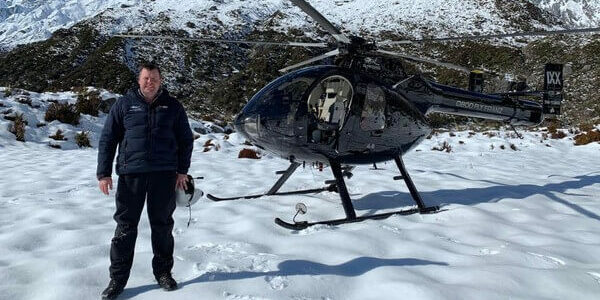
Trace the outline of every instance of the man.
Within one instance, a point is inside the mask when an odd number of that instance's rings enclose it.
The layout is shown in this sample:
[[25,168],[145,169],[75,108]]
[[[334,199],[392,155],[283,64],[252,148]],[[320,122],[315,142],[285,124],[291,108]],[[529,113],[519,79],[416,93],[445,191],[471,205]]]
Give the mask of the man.
[[114,299],[122,292],[128,280],[133,260],[138,223],[146,198],[148,216],[151,228],[151,237],[153,253],[152,267],[154,275],[160,287],[169,291],[177,288],[177,283],[172,277],[174,240],[172,234],[174,222],[172,216],[175,209],[175,188],[184,189],[187,183],[187,176],[193,145],[193,136],[183,106],[162,87],[160,70],[155,64],[145,64],[141,66],[138,78],[139,89],[132,89],[113,105],[106,120],[99,143],[97,175],[100,190],[107,195],[112,187],[112,165],[117,147],[118,151],[116,172],[119,176],[116,194],[116,211],[114,215],[117,226],[111,243],[110,258],[110,283],[102,294],[102,299]]

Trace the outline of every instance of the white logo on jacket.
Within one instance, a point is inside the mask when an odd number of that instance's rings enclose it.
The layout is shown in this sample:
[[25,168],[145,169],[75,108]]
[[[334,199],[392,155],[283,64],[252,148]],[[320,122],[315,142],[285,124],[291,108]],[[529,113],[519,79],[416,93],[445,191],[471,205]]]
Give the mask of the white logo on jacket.
[[139,112],[143,111],[142,107],[137,105],[133,105],[129,107],[129,112]]

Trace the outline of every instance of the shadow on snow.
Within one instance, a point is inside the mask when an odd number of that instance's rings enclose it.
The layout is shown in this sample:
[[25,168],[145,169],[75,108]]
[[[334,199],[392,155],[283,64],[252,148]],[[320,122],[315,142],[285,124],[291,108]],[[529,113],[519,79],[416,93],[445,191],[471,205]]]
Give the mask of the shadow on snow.
[[[497,185],[486,187],[449,190],[441,190],[426,192],[420,192],[422,198],[426,205],[435,205],[451,203],[466,205],[471,205],[479,203],[496,202],[506,198],[515,199],[523,199],[535,195],[544,195],[550,199],[562,204],[585,216],[600,221],[600,216],[593,212],[583,208],[562,198],[559,194],[563,194],[573,196],[592,196],[588,195],[570,194],[565,191],[572,189],[578,189],[595,184],[600,183],[600,175],[583,175],[574,177],[575,180],[571,180],[558,183],[551,183],[543,185],[524,184],[518,185]],[[356,210],[369,210],[365,215],[374,214],[383,209],[392,209],[409,205],[414,205],[412,198],[408,192],[390,191],[384,191],[373,193],[352,201]],[[420,187],[417,182],[417,189]]]
[[[205,282],[212,282],[247,279],[260,277],[316,275],[333,275],[351,277],[359,276],[379,267],[392,267],[413,266],[432,265],[447,266],[447,263],[437,262],[410,258],[394,259],[385,259],[369,257],[360,257],[342,264],[336,265],[328,265],[305,260],[287,260],[279,263],[277,271],[263,272],[243,271],[230,273],[224,272],[209,272],[187,281],[180,283],[178,287],[183,288],[188,285]],[[157,284],[153,284],[124,289],[122,298],[130,298],[154,289],[158,289]]]

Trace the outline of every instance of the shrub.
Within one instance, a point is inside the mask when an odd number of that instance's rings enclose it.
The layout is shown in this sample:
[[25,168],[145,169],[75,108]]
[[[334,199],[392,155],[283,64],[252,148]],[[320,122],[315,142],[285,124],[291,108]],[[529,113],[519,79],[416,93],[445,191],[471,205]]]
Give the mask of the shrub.
[[433,150],[440,151],[444,151],[448,152],[448,153],[452,151],[452,146],[451,148],[450,144],[446,141],[445,140],[441,146],[436,146],[431,149]]
[[91,147],[90,141],[89,138],[88,133],[84,131],[80,132],[75,135],[75,141],[77,145],[81,148],[86,147]]
[[576,136],[575,137],[575,145],[584,145],[588,144],[592,142],[600,142],[600,131],[596,130],[592,130],[594,131],[588,131],[587,133],[583,133]]
[[80,113],[76,110],[74,105],[66,103],[52,103],[48,108],[45,114],[45,121],[50,122],[56,120],[60,121],[60,122],[69,124],[74,125],[78,125],[79,121]]
[[16,140],[18,141],[25,142],[25,127],[26,123],[23,118],[23,114],[16,114],[14,118],[13,124],[11,129],[10,132],[14,134],[16,136]]
[[9,85],[9,87],[6,87],[4,91],[4,97],[8,97],[12,95],[13,93],[12,89]]
[[78,95],[78,99],[75,105],[76,111],[81,114],[87,114],[93,116],[98,116],[98,110],[102,101],[100,95],[99,91],[93,89],[93,91],[81,93]]
[[67,140],[62,133],[62,130],[58,129],[54,135],[49,136],[49,138],[51,138],[55,140]]
[[19,103],[27,105],[30,107],[33,107],[32,101],[29,97],[25,96],[20,96],[15,100]]
[[98,110],[103,112],[105,113],[109,113],[111,107],[117,100],[117,98],[108,98],[110,99],[102,100],[100,101],[99,105]]
[[238,158],[243,158],[256,159],[260,159],[260,157],[256,151],[251,149],[245,148],[239,152]]
[[212,139],[208,139],[204,144],[203,146],[204,148],[203,152],[207,152],[213,149],[216,151],[219,151],[220,149],[220,145],[217,143],[213,143],[213,141]]
[[596,127],[590,123],[583,123],[578,126],[581,131],[586,132],[591,131]]
[[565,132],[561,130],[558,130],[556,131],[551,134],[551,138],[554,139],[561,139],[565,137],[566,137],[566,133]]
[[553,122],[549,124],[547,128],[549,133],[553,133],[557,132],[557,131],[559,124],[557,122]]
[[494,132],[486,131],[488,132],[484,132],[483,135],[486,135],[490,138],[495,137],[497,134]]

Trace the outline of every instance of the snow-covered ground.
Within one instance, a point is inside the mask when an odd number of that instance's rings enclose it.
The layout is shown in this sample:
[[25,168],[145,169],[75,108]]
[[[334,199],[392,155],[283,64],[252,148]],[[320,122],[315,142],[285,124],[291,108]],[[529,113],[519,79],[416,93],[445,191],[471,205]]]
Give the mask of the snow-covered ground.
[[[310,210],[300,220],[318,220],[343,217],[343,210],[337,194],[329,192],[302,196],[271,196],[258,199],[216,203],[204,198],[193,206],[191,226],[187,228],[188,210],[179,208],[175,212],[175,265],[173,273],[181,288],[168,293],[159,289],[152,277],[150,232],[145,212],[140,224],[133,269],[129,283],[121,299],[320,299],[597,299],[600,292],[600,143],[574,147],[572,139],[542,140],[542,132],[525,132],[522,140],[510,137],[512,133],[501,131],[492,137],[480,133],[470,136],[469,132],[443,133],[423,142],[417,149],[403,158],[426,204],[443,205],[443,211],[430,215],[394,216],[384,220],[334,226],[318,226],[299,231],[284,230],[273,223],[275,216],[291,221],[297,201],[305,203]],[[14,141],[14,136],[7,131],[9,121],[0,119],[0,299],[95,299],[108,282],[109,248],[114,228],[114,189],[108,197],[99,192],[95,176],[96,148],[78,149],[71,144],[73,132],[85,129],[53,122],[39,129],[35,125],[40,119],[47,98],[73,99],[73,94],[31,94],[32,104],[41,106],[37,109],[0,96],[0,117],[8,109],[23,113],[29,124],[25,143]],[[195,140],[191,174],[206,177],[197,184],[206,192],[224,196],[259,193],[267,190],[278,179],[274,171],[286,169],[288,162],[266,154],[258,160],[236,158],[244,140],[236,134],[209,133]],[[358,214],[372,214],[410,206],[413,202],[403,182],[391,180],[399,173],[393,163],[379,164],[380,170],[371,170],[369,166],[358,166],[347,183]],[[321,172],[308,166],[298,169],[282,190],[318,187],[332,177],[328,167]],[[69,139],[62,150],[48,147],[47,132],[51,133],[62,125]],[[105,117],[102,113],[100,117],[82,116],[82,125],[92,132],[92,145],[97,146],[97,133]],[[445,141],[453,147],[450,153],[430,150]],[[203,153],[208,138],[221,146]]]

